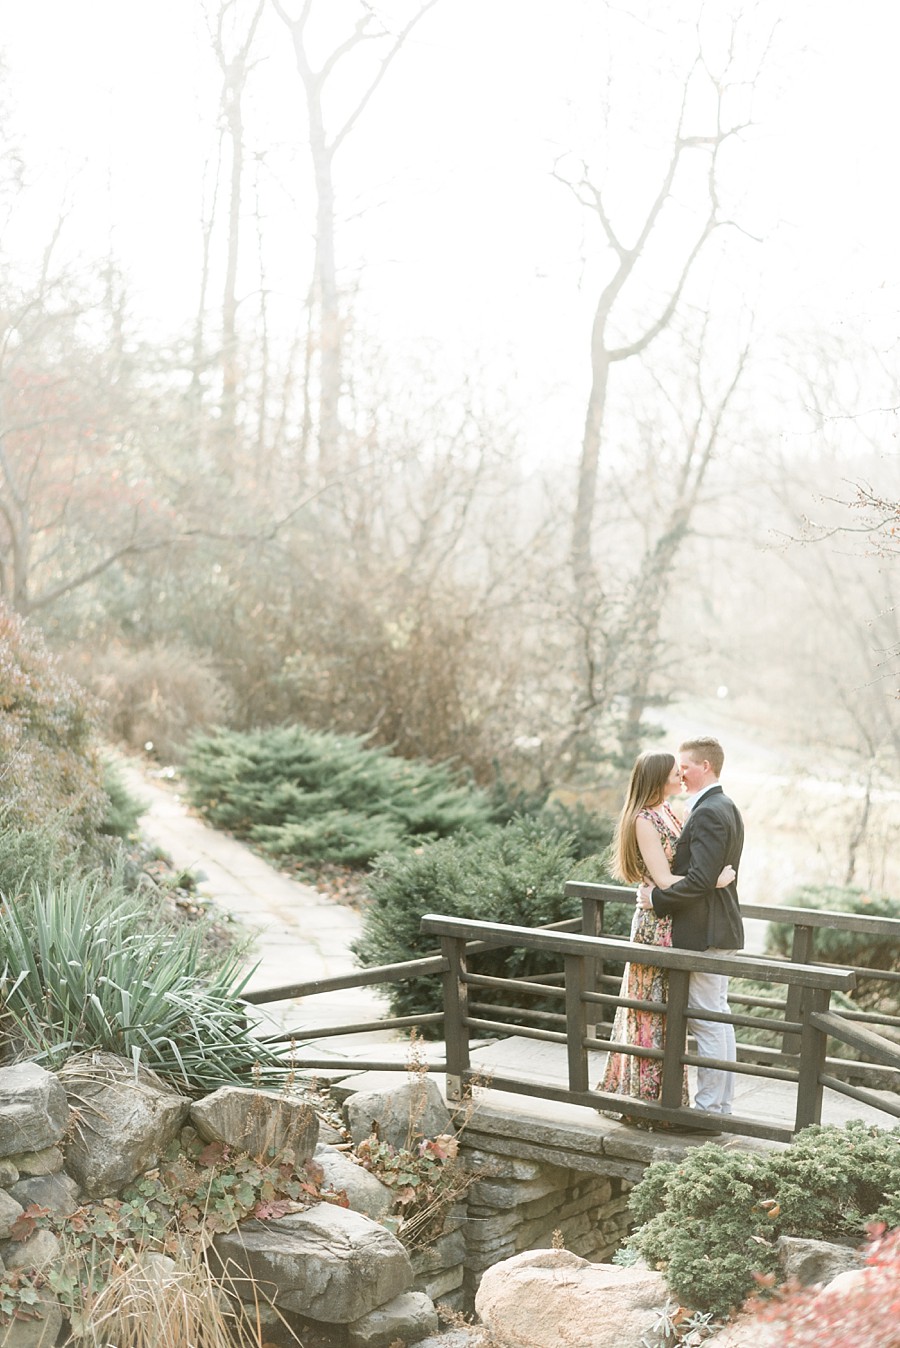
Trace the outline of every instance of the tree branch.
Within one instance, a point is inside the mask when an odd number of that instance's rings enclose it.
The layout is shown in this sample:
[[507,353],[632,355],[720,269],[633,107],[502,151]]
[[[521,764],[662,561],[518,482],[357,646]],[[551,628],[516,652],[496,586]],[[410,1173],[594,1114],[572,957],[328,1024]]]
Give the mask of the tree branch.
[[695,261],[706,241],[716,227],[716,223],[714,213],[708,219],[686,260],[678,281],[664,309],[657,320],[635,341],[624,347],[610,349],[607,354],[610,362],[625,360],[643,351],[668,325],[673,317],[689,275]]
[[409,34],[429,10],[436,4],[439,0],[425,0],[419,10],[407,23],[397,36],[393,46],[384,58],[378,71],[357,105],[333,139],[331,148],[332,152],[336,151],[352,129],[385,76],[390,65],[400,50]]

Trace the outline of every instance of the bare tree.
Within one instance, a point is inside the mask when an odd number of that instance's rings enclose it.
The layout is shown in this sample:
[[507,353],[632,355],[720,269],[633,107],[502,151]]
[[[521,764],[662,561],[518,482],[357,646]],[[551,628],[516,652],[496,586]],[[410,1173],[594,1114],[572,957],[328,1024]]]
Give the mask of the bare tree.
[[[319,317],[317,337],[319,350],[318,433],[320,467],[327,473],[335,470],[340,430],[340,402],[343,385],[344,316],[341,307],[336,250],[337,217],[334,172],[334,158],[360,119],[413,29],[438,0],[423,0],[408,21],[394,34],[381,22],[369,4],[361,4],[363,12],[351,34],[331,50],[319,67],[314,69],[308,47],[314,0],[303,0],[299,15],[292,17],[282,0],[272,0],[273,7],[290,32],[298,72],[304,88],[308,119],[308,136],[316,198],[316,223],[313,294]],[[344,58],[370,41],[378,44],[384,54],[356,103],[334,131],[327,127],[323,98],[328,81]]]
[[654,666],[648,657],[658,641],[663,613],[667,601],[677,555],[691,531],[692,520],[702,500],[704,485],[726,423],[726,415],[746,368],[749,350],[746,345],[738,354],[730,380],[717,398],[710,398],[705,389],[701,362],[696,367],[697,400],[693,415],[686,415],[678,467],[670,479],[671,491],[662,523],[654,540],[640,558],[632,586],[627,613],[627,629],[617,633],[617,644],[627,662],[627,699],[619,741],[622,757],[631,758],[640,748],[643,715],[650,701],[651,678]]
[[[71,330],[79,314],[51,312],[38,298],[31,297],[7,308],[0,331],[0,594],[23,615],[47,606],[94,579],[123,558],[160,545],[160,536],[149,504],[131,472],[116,461],[121,428],[102,394],[101,366],[71,342]],[[53,348],[61,340],[69,347],[64,365]]]
[[[683,79],[680,104],[667,162],[630,243],[616,222],[605,184],[594,181],[586,164],[577,176],[564,176],[558,165],[556,174],[594,215],[611,260],[611,273],[596,303],[591,334],[591,379],[577,480],[577,497],[572,528],[571,563],[577,592],[586,603],[594,572],[593,542],[601,451],[604,443],[612,369],[643,354],[672,323],[695,264],[714,232],[727,222],[721,216],[719,178],[722,147],[751,125],[749,117],[732,118],[737,86],[746,94],[748,83],[745,76],[732,74],[740,36],[735,22],[722,71],[713,70],[700,49]],[[617,336],[635,309],[641,283],[639,267],[655,237],[665,230],[668,209],[674,204],[687,158],[703,154],[708,161],[701,192],[694,183],[696,227],[679,246],[672,263],[673,276],[666,293],[657,299],[645,299],[643,308],[654,306],[656,311],[624,341]],[[695,103],[705,91],[708,101],[707,128],[701,133],[687,131]],[[746,96],[739,99],[739,106],[746,105]]]
[[704,320],[693,344],[683,334],[667,353],[675,368],[667,369],[662,359],[642,363],[642,379],[630,390],[634,405],[628,417],[630,442],[624,465],[617,471],[609,465],[604,475],[605,528],[602,561],[608,581],[574,592],[562,583],[557,591],[555,627],[567,634],[557,658],[568,684],[569,698],[557,697],[559,711],[566,707],[565,720],[558,716],[543,761],[548,780],[579,775],[580,765],[599,757],[630,762],[647,735],[643,717],[650,706],[666,699],[680,673],[665,651],[665,619],[678,578],[678,559],[695,535],[698,515],[705,517],[728,477],[727,460],[735,444],[737,423],[736,403],[749,366],[749,346],[746,342],[733,356],[731,368],[713,372],[712,348],[721,363],[723,351],[719,334]]
[[[227,192],[227,241],[222,300],[221,353],[222,386],[220,420],[222,449],[227,461],[233,456],[239,376],[238,351],[238,272],[240,256],[243,186],[246,154],[243,105],[248,78],[252,70],[251,52],[266,0],[255,0],[248,18],[242,19],[238,0],[221,0],[211,30],[211,41],[222,78],[220,104],[223,130],[230,144],[230,169]],[[236,29],[238,37],[229,42]]]
[[[752,125],[752,99],[771,40],[769,33],[761,44],[740,18],[730,24],[723,55],[713,64],[697,24],[693,55],[675,86],[674,127],[656,179],[644,185],[645,201],[629,226],[617,222],[635,216],[634,181],[629,182],[631,196],[616,202],[612,175],[597,176],[584,161],[572,172],[565,157],[557,162],[555,176],[574,194],[599,228],[607,274],[593,313],[590,350],[591,376],[579,461],[568,557],[572,587],[567,609],[572,642],[566,665],[572,691],[568,726],[560,731],[550,771],[599,755],[630,756],[639,745],[652,682],[648,662],[672,585],[673,565],[690,533],[712,461],[721,450],[726,419],[747,365],[748,346],[735,352],[723,381],[722,344],[709,339],[711,285],[691,299],[687,293],[712,238],[727,225],[740,229],[722,207],[723,151]],[[654,459],[634,459],[635,446],[658,444],[668,438],[667,489],[650,511],[637,500],[654,474]],[[626,446],[632,483],[615,472]],[[604,503],[602,519],[597,516],[601,490]],[[639,373],[626,380],[625,369]]]

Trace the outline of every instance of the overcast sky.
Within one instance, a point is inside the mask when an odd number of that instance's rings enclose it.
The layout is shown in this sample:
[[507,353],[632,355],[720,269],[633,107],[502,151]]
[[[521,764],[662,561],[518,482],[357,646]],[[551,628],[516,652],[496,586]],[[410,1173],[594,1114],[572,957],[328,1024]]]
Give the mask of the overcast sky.
[[[603,4],[598,0],[440,0],[417,29],[337,162],[341,210],[348,219],[339,242],[347,276],[362,277],[362,310],[387,341],[442,345],[448,361],[493,360],[517,397],[581,416],[590,315],[597,294],[596,235],[583,210],[551,176],[552,164],[565,151],[586,152],[600,138],[604,42],[616,39],[617,97],[630,99],[638,138],[652,139],[661,29],[670,3]],[[33,185],[6,238],[6,251],[22,255],[41,246],[60,210],[69,213],[64,245],[87,257],[105,254],[111,240],[133,280],[135,307],[162,332],[186,325],[196,299],[203,172],[214,149],[218,77],[206,40],[202,0],[0,0],[9,101]],[[742,221],[764,241],[741,253],[748,291],[766,326],[865,327],[873,342],[892,348],[900,303],[896,145],[900,96],[895,65],[900,36],[900,8],[883,0],[794,0],[758,5],[761,23],[779,20],[772,55],[734,187]],[[312,209],[301,93],[285,28],[268,7],[259,31],[259,69],[247,114],[251,146],[268,157],[265,204],[273,283],[289,322],[308,287]],[[338,33],[361,11],[353,0],[318,0]],[[351,99],[362,71],[349,68],[335,104]],[[409,0],[377,7],[390,19],[411,12]]]

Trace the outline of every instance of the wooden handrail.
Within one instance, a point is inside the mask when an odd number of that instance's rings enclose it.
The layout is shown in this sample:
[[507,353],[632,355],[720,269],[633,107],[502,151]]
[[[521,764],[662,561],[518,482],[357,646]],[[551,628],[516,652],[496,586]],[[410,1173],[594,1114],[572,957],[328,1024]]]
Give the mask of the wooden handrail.
[[[443,956],[437,954],[381,966],[371,966],[329,978],[303,981],[271,988],[261,989],[243,994],[242,1000],[250,1004],[265,1004],[278,1001],[295,999],[327,992],[400,981],[433,974],[442,974],[447,970]],[[578,926],[580,919],[568,919],[536,929],[552,932]],[[469,953],[476,954],[495,948],[495,943],[488,941],[476,941],[469,946]]]
[[250,1004],[262,1004],[284,1000],[289,1000],[331,991],[348,989],[413,978],[444,971],[445,963],[441,955],[387,965],[359,969],[347,974],[243,993],[242,1000]]
[[877,1062],[900,1069],[900,1045],[860,1025],[849,1023],[839,1014],[830,1012],[812,1014],[811,1020],[815,1027],[821,1030],[826,1034],[855,1048],[861,1049]]
[[[646,964],[648,960],[648,945],[599,937],[571,935],[502,924],[474,922],[470,920],[427,913],[421,920],[420,929],[423,933],[467,941],[482,938],[496,945],[513,945],[568,956],[585,956],[595,959],[614,959]],[[748,956],[741,954],[711,956],[701,952],[664,947],[652,947],[652,963],[657,967],[689,971],[700,970],[708,972],[829,990],[847,991],[855,986],[856,976],[851,970],[833,966],[805,965]]]
[[[826,910],[746,904],[741,903],[741,914],[749,918],[787,925],[817,928],[826,927],[870,935],[886,935],[900,938],[900,919],[863,914],[849,914]],[[566,882],[564,891],[567,896],[613,903],[634,905],[634,887],[606,885],[577,881]]]
[[[596,963],[609,958],[642,964],[648,961],[668,971],[666,1048],[662,1054],[662,1088],[658,1102],[627,1101],[629,1114],[679,1124],[690,1118],[693,1124],[782,1140],[821,1118],[828,1035],[844,1022],[828,1013],[831,992],[852,990],[857,978],[851,969],[737,955],[716,955],[610,939],[428,914],[419,923],[422,933],[439,937],[447,968],[444,978],[444,1018],[448,1097],[458,1099],[478,1083],[470,1065],[470,1031],[507,1032],[506,1024],[483,1017],[484,1008],[470,1004],[466,954],[473,940],[560,955],[565,963],[566,1033],[518,1025],[516,1035],[567,1046],[568,1087],[555,1097],[577,1103],[593,1100],[595,1108],[615,1110],[618,1097],[589,1089],[588,1052],[599,1045],[590,1022],[589,1006],[598,999],[589,984]],[[722,1062],[686,1051],[685,1040],[691,1019],[757,1025],[759,1019],[727,1013],[700,1012],[688,1006],[690,974],[699,970],[787,985],[789,997],[796,997],[799,1015],[782,1019],[777,1028],[799,1039],[799,1054],[776,1065]],[[792,1130],[742,1117],[708,1119],[700,1111],[685,1111],[681,1103],[683,1074],[686,1064],[797,1083],[796,1112]],[[490,1078],[494,1088],[530,1093],[528,1083],[520,1078]],[[867,1050],[888,1043],[869,1031],[853,1029],[854,1041]],[[612,1048],[642,1057],[661,1055],[636,1046],[608,1044]]]

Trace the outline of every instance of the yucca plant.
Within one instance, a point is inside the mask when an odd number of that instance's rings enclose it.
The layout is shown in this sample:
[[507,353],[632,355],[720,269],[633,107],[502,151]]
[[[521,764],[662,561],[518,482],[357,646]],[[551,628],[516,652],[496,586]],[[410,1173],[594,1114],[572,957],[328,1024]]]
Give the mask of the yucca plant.
[[213,956],[204,947],[202,929],[163,928],[141,901],[99,877],[65,877],[38,883],[16,901],[0,904],[0,988],[7,1033],[19,1041],[30,1058],[54,1069],[73,1053],[101,1049],[128,1057],[154,1070],[187,1094],[205,1093],[225,1083],[275,1083],[283,1078],[284,1066],[255,1036],[241,994],[251,974],[239,947]]

